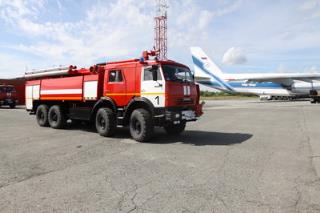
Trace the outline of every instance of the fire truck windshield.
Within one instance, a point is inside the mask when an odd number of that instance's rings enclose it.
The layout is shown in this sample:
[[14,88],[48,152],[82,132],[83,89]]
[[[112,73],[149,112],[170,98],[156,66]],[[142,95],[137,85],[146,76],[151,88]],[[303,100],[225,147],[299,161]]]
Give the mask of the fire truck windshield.
[[186,68],[177,66],[169,65],[162,65],[162,68],[165,80],[169,81],[180,82],[184,82],[189,81],[187,82],[192,82],[194,81],[193,76],[190,70]]
[[7,86],[3,86],[1,87],[0,88],[0,93],[15,92],[15,91],[14,87]]

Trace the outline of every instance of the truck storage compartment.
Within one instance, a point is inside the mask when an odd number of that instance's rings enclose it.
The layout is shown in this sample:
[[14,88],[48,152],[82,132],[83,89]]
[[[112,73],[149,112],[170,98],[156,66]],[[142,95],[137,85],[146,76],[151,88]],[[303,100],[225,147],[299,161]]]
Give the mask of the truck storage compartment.
[[40,100],[75,100],[79,101],[83,99],[83,76],[77,76],[75,77],[56,78],[50,79],[45,79],[41,81],[40,94]]

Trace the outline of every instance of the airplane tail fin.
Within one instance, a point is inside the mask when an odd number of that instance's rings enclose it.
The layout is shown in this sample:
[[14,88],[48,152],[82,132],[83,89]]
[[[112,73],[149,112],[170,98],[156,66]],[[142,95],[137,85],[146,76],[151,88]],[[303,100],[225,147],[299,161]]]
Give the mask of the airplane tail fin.
[[233,92],[234,91],[232,87],[224,80],[224,75],[222,71],[220,69],[205,53],[200,47],[190,47],[191,51],[193,63],[194,65],[195,77],[200,79],[203,78],[208,78],[212,79],[219,84],[220,88],[218,88],[226,91],[231,92]]

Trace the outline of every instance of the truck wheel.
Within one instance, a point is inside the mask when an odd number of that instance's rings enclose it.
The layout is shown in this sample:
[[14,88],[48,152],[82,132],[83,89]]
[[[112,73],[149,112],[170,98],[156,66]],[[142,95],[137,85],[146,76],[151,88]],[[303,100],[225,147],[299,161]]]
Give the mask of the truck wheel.
[[133,139],[140,142],[145,142],[151,139],[153,135],[154,126],[151,114],[146,110],[144,109],[137,109],[132,112],[130,119],[130,132]]
[[49,126],[48,115],[48,106],[46,105],[41,105],[37,107],[36,113],[36,117],[38,125],[43,127],[47,127]]
[[185,129],[186,125],[186,122],[182,122],[184,121],[180,122],[179,124],[175,124],[171,123],[164,126],[164,128],[167,133],[167,134],[172,135],[178,135],[182,133]]
[[51,127],[55,129],[63,129],[65,127],[66,123],[66,117],[61,108],[59,105],[55,105],[51,107],[50,107],[48,115],[48,120]]
[[16,107],[16,105],[17,104],[13,103],[8,106],[12,109]]
[[114,113],[111,109],[107,108],[100,108],[97,113],[96,116],[96,122],[95,120],[96,128],[97,130],[100,135],[105,137],[109,137],[115,134],[116,126],[116,118]]

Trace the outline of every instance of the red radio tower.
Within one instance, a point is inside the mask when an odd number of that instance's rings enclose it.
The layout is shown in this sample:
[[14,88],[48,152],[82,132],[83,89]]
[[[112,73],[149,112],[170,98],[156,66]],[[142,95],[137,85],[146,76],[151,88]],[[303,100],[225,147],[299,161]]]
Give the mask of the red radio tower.
[[158,59],[162,60],[166,60],[167,58],[167,10],[168,6],[167,4],[167,0],[156,0],[157,7],[156,11],[155,24],[155,32],[154,43],[154,47],[157,52],[157,55]]

